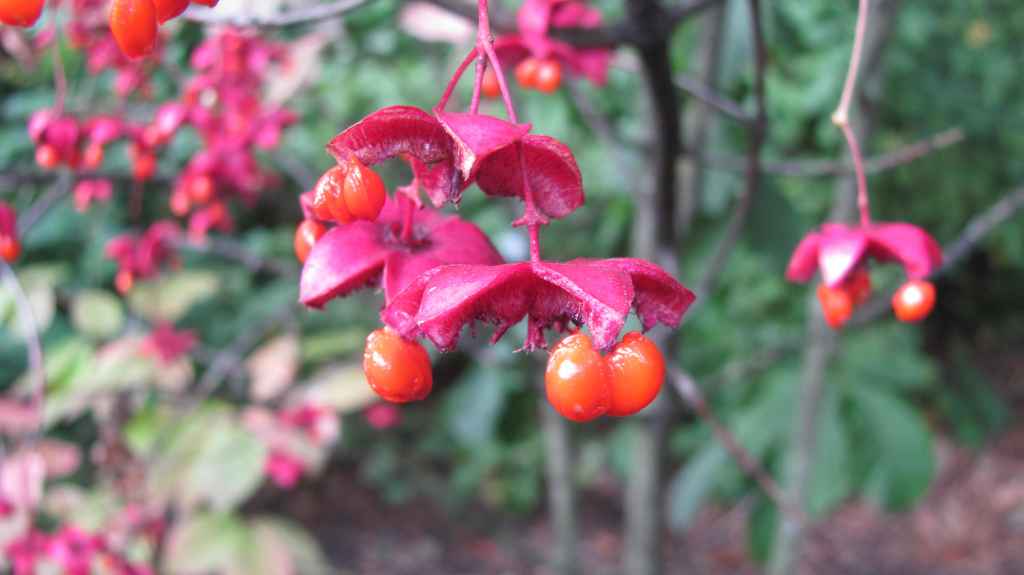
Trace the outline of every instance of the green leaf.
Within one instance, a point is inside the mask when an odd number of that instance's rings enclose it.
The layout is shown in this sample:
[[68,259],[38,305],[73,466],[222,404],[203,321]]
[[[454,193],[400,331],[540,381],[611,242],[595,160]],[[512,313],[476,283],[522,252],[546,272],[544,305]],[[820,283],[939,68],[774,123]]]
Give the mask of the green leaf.
[[267,454],[264,444],[242,427],[238,420],[225,418],[206,431],[201,448],[193,461],[182,495],[187,500],[200,500],[209,504],[213,509],[224,511],[232,509],[252,494],[263,480],[263,469]]
[[249,575],[278,575],[282,573],[293,573],[297,575],[319,575],[333,572],[315,540],[299,526],[283,520],[267,518],[252,520],[253,545],[250,554],[246,557],[244,574]]
[[84,290],[77,295],[72,302],[71,311],[71,317],[72,325],[79,331],[88,336],[98,339],[105,339],[116,335],[122,328],[124,321],[124,313],[121,301],[109,292],[101,290]]
[[208,271],[188,270],[165,275],[153,281],[141,283],[130,292],[128,297],[129,305],[133,312],[152,322],[166,322],[175,323],[185,315],[192,306],[216,294],[220,287],[220,280],[216,274]]
[[748,540],[752,556],[757,561],[763,563],[770,559],[777,535],[778,511],[774,504],[767,498],[760,496],[753,508],[748,519]]
[[328,366],[315,373],[310,379],[307,385],[296,389],[288,395],[331,408],[341,414],[357,412],[377,402],[379,398],[367,382],[361,366],[354,364]]
[[935,472],[935,464],[931,434],[922,419],[914,409],[900,398],[870,386],[847,386],[846,390],[857,410],[866,423],[866,432],[871,439],[871,447],[877,454],[866,480],[865,491],[887,509],[905,509],[924,494]]
[[237,569],[242,559],[251,548],[250,543],[251,534],[249,528],[238,518],[232,514],[210,513],[196,515],[186,519],[175,526],[169,536],[166,557],[166,570],[173,575],[191,575],[197,573],[227,573]]

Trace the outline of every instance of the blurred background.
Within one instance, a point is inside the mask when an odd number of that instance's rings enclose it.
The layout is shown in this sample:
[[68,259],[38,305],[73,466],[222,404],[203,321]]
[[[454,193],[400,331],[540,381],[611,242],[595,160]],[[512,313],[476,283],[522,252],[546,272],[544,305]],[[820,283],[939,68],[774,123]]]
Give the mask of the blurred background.
[[[318,2],[223,2],[164,26],[160,53],[138,65],[102,53],[102,23],[75,35],[71,24],[98,7],[78,1],[52,5],[32,30],[0,27],[0,198],[17,210],[23,251],[0,292],[0,417],[0,537],[10,569],[29,524],[41,533],[102,534],[123,560],[165,573],[637,573],[1024,573],[1024,305],[1024,220],[1015,211],[1024,205],[1024,81],[1020,78],[1024,8],[1012,0],[874,1],[853,122],[863,140],[876,219],[921,225],[958,256],[935,280],[939,295],[935,312],[918,326],[895,322],[886,302],[903,277],[897,266],[873,266],[872,277],[884,313],[862,313],[842,333],[824,329],[811,288],[785,281],[786,262],[801,237],[827,219],[851,216],[852,188],[843,137],[830,121],[847,70],[857,6],[855,1],[708,1],[663,38],[673,77],[652,80],[645,43],[617,42],[605,87],[568,74],[556,94],[513,90],[522,119],[571,146],[583,173],[587,205],[543,230],[545,258],[612,257],[643,251],[644,197],[657,188],[661,104],[651,93],[671,80],[684,150],[670,162],[679,196],[672,261],[681,280],[701,297],[665,354],[687,377],[689,397],[667,384],[657,405],[637,417],[578,425],[551,418],[541,388],[545,354],[516,353],[525,325],[488,347],[486,330],[434,361],[435,391],[423,402],[401,406],[379,403],[360,373],[363,339],[379,325],[380,292],[367,289],[315,312],[297,306],[299,268],[291,243],[301,215],[298,199],[333,162],[323,147],[336,134],[379,107],[404,103],[430,110],[476,35],[462,4],[370,0],[326,18],[274,21]],[[205,98],[211,87],[188,88],[225,62],[196,56],[202,45],[235,33],[252,53],[244,75],[258,101],[239,115],[244,129],[268,129],[236,171],[259,181],[238,184],[218,210],[174,207],[172,198],[215,138],[187,121],[159,146],[152,177],[138,178],[140,145],[165,104]],[[109,115],[139,129],[109,146],[97,168],[43,170],[26,127],[35,111],[53,107],[61,87],[67,81],[65,113],[82,121]],[[117,278],[126,265],[109,255],[112,238],[145,232],[163,218],[181,222],[158,273],[136,273],[127,291]],[[490,199],[468,190],[457,214],[478,224],[508,261],[528,257],[527,235],[509,225],[520,209],[513,201]],[[605,26],[652,24],[620,0],[600,0]],[[29,364],[35,330],[44,353],[46,397],[41,414],[30,401],[39,380]],[[516,2],[491,6],[497,32],[514,32]],[[765,62],[757,67],[750,6],[759,6]],[[398,162],[379,168],[390,190],[408,180]],[[80,191],[82,181],[109,181],[109,193]],[[752,139],[763,134],[754,175],[748,168]],[[463,81],[451,108],[467,106],[470,84]],[[729,228],[745,208],[734,250]],[[482,110],[501,116],[500,104],[486,100]]]

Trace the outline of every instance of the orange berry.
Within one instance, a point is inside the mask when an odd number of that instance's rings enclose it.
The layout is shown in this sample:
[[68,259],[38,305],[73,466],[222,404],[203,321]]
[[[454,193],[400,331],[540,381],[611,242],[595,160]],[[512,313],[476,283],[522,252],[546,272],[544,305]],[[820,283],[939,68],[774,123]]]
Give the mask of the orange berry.
[[498,81],[497,75],[493,68],[489,67],[485,70],[482,80],[481,87],[481,92],[484,97],[494,99],[501,96],[501,92],[500,85]]
[[203,174],[189,178],[186,189],[189,197],[195,204],[204,205],[210,202],[213,198],[215,191],[215,185],[213,179],[207,175]]
[[536,84],[536,80],[540,62],[535,58],[530,57],[525,59],[518,64],[515,69],[515,75],[518,82],[523,88],[534,88]]
[[627,416],[637,413],[648,405],[656,398],[662,387],[665,375],[665,364],[663,356],[653,341],[638,332],[627,333],[605,358],[610,373],[611,401],[608,413],[614,416]]
[[21,246],[18,240],[8,235],[2,235],[0,238],[0,258],[1,258],[8,263],[12,263],[20,257],[21,251]]
[[389,328],[374,330],[367,338],[363,359],[363,369],[370,387],[384,400],[396,403],[404,403],[424,399],[432,390],[432,376],[429,356],[423,346],[417,342],[404,339],[397,333]]
[[870,297],[872,286],[870,275],[865,268],[858,268],[855,272],[846,279],[843,285],[843,289],[851,296],[854,306],[862,304]]
[[40,16],[44,6],[44,0],[0,0],[0,22],[8,25],[22,27],[29,27],[35,24]]
[[115,289],[122,295],[126,295],[132,288],[134,284],[134,277],[131,271],[125,270],[119,270],[115,277]]
[[305,263],[306,260],[315,243],[326,233],[326,228],[321,224],[313,220],[304,220],[297,228],[294,239],[294,248],[297,259],[301,263]]
[[918,322],[926,318],[932,310],[936,302],[936,290],[932,283],[922,280],[910,280],[900,287],[893,297],[892,304],[897,320],[904,322]]
[[834,329],[838,329],[852,316],[854,305],[851,295],[841,288],[830,288],[822,283],[817,289],[817,296],[822,307],[823,314],[827,324]]
[[335,166],[323,174],[316,184],[313,203],[313,211],[317,218],[327,221],[334,220],[343,223],[350,223],[354,219],[346,206],[343,193],[346,177],[346,170],[341,166]]
[[113,0],[109,17],[110,29],[118,45],[123,53],[130,58],[139,58],[149,54],[155,47],[157,36],[157,12],[153,0]]
[[162,24],[178,16],[186,10],[189,4],[189,0],[153,0],[158,22]]
[[60,164],[60,154],[55,146],[48,144],[43,144],[36,149],[35,159],[37,164],[44,169],[54,169]]
[[562,70],[561,64],[555,60],[543,60],[537,67],[533,80],[533,87],[539,91],[545,93],[552,93],[558,90],[561,84]]
[[171,211],[175,216],[182,217],[189,213],[191,209],[191,200],[188,194],[179,188],[172,192],[169,201],[169,206]]
[[387,194],[385,186],[379,175],[356,158],[353,157],[349,162],[348,168],[343,187],[343,193],[344,205],[353,218],[372,221],[376,220],[384,206]]
[[592,420],[608,412],[612,396],[608,366],[597,350],[595,350],[589,337],[581,333],[576,333],[565,338],[551,350],[545,374],[546,394],[549,402],[561,415],[573,421],[582,422]]
[[198,4],[210,7],[215,7],[220,0],[191,0],[193,4]]
[[85,149],[82,158],[82,163],[85,168],[90,170],[94,170],[98,168],[102,165],[104,158],[104,150],[102,145],[94,143],[90,143]]
[[133,176],[136,181],[142,182],[151,179],[156,172],[157,162],[156,157],[152,154],[147,152],[143,152],[138,154],[135,158],[133,164]]

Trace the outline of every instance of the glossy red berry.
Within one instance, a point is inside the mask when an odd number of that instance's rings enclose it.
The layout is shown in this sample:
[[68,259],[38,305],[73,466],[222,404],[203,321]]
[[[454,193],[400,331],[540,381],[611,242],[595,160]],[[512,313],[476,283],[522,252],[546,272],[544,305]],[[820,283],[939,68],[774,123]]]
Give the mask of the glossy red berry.
[[533,87],[537,90],[544,93],[552,93],[558,90],[561,84],[562,71],[561,64],[555,60],[543,60],[538,64],[533,77]]
[[568,419],[578,422],[590,421],[607,413],[611,403],[612,395],[609,370],[608,366],[598,351],[594,349],[590,339],[586,334],[578,333],[567,337],[554,347],[550,354],[545,374],[545,383],[547,399],[554,409]]
[[162,24],[178,16],[186,10],[189,4],[189,0],[153,0],[158,22]]
[[125,295],[130,292],[134,285],[134,275],[130,271],[122,269],[117,272],[114,283],[116,289],[121,295]]
[[36,162],[42,169],[54,169],[60,164],[60,154],[56,147],[49,144],[44,144],[37,147],[35,155]]
[[213,199],[215,191],[215,185],[213,180],[209,175],[202,174],[189,178],[186,189],[190,200],[196,204],[200,205],[204,205],[208,203]]
[[157,37],[157,12],[153,0],[113,0],[110,11],[109,22],[111,31],[121,51],[130,58],[139,58],[151,53],[155,46]]
[[536,80],[540,64],[540,61],[533,57],[525,59],[518,64],[515,69],[515,74],[517,81],[522,87],[527,89],[534,88],[536,84]]
[[188,214],[191,209],[191,200],[187,192],[179,188],[172,192],[169,202],[169,206],[171,211],[175,216],[182,217]]
[[0,22],[7,25],[23,27],[29,27],[35,24],[42,12],[44,5],[44,0],[0,0]]
[[609,371],[611,391],[611,401],[608,414],[615,416],[627,416],[637,413],[648,405],[657,397],[663,384],[665,375],[665,362],[662,354],[653,341],[638,332],[632,332],[625,335],[620,343],[614,346],[605,359]]
[[936,300],[936,290],[932,283],[922,280],[910,280],[900,287],[893,297],[892,304],[897,320],[904,322],[918,322],[926,318],[934,307]]
[[323,174],[316,184],[313,202],[313,211],[317,218],[326,221],[333,220],[342,223],[350,223],[354,219],[346,206],[343,193],[347,173],[345,168],[341,166],[335,166]]
[[481,86],[481,92],[484,97],[494,99],[500,97],[501,93],[500,85],[496,73],[493,68],[488,67],[483,76]]
[[373,331],[367,338],[363,359],[363,369],[370,387],[384,400],[396,403],[404,403],[424,399],[432,390],[432,375],[429,355],[419,342],[406,340],[388,327]]
[[315,243],[326,233],[326,228],[321,224],[313,220],[304,220],[297,228],[294,239],[294,248],[296,256],[299,262],[304,264]]
[[817,287],[817,296],[822,308],[823,315],[826,322],[831,328],[838,329],[847,322],[853,313],[854,305],[851,295],[846,291],[840,288],[831,288],[822,284]]
[[0,258],[1,258],[8,263],[13,263],[20,257],[21,251],[21,246],[18,240],[8,235],[2,235],[0,238]]
[[157,165],[156,157],[152,153],[146,152],[141,152],[133,159],[133,176],[135,180],[141,182],[146,181],[152,178],[156,171]]
[[90,143],[85,149],[82,156],[82,164],[86,169],[93,170],[97,169],[102,165],[104,158],[104,149],[102,145],[94,143]]
[[354,219],[375,221],[383,208],[386,200],[386,188],[379,175],[357,159],[353,157],[349,163],[343,187],[344,206]]

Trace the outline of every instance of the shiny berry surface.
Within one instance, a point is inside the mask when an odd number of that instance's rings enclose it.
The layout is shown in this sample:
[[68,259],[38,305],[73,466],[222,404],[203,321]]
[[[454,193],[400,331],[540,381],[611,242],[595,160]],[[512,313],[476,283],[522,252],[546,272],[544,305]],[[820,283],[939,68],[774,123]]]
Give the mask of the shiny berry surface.
[[158,21],[162,24],[184,12],[187,8],[189,4],[189,0],[153,0],[154,5]]
[[386,200],[386,188],[379,174],[354,158],[349,164],[343,187],[344,206],[354,219],[375,221],[383,208]]
[[44,5],[44,0],[0,0],[0,22],[7,25],[23,27],[29,27],[35,24],[42,12]]
[[8,263],[14,263],[21,255],[21,247],[20,242],[16,239],[6,235],[0,236],[0,258],[1,258]]
[[109,21],[111,31],[121,51],[130,58],[140,58],[151,53],[155,46],[157,37],[157,11],[152,0],[113,0],[110,10]]
[[497,76],[493,68],[488,67],[482,79],[481,90],[482,96],[493,99],[500,97],[501,93],[500,86]]
[[611,402],[611,390],[608,367],[598,351],[594,349],[590,339],[586,334],[578,333],[567,337],[554,347],[550,353],[545,375],[545,384],[548,401],[556,411],[568,419],[578,422],[590,421],[607,413]]
[[85,149],[82,156],[82,165],[87,169],[94,170],[98,168],[102,165],[104,158],[104,150],[102,146],[91,142]]
[[558,90],[561,84],[562,72],[561,64],[555,60],[545,60],[538,63],[533,79],[533,87],[537,90],[544,93],[552,93]]
[[921,280],[911,280],[902,285],[894,295],[892,301],[894,312],[898,320],[904,322],[919,322],[926,318],[931,312],[936,302],[936,290],[932,283]]
[[196,204],[204,205],[208,203],[213,199],[215,191],[215,185],[213,179],[209,176],[204,174],[190,178],[187,187],[187,192],[190,200]]
[[343,194],[347,171],[342,166],[335,166],[323,174],[316,184],[313,202],[313,210],[318,219],[328,221],[332,220],[342,223],[350,223],[354,219],[346,206]]
[[43,144],[36,149],[35,158],[37,165],[44,169],[54,169],[60,164],[60,156],[59,152],[54,146],[47,144]]
[[817,287],[817,296],[821,306],[825,321],[828,325],[834,329],[838,329],[847,322],[853,313],[854,305],[853,299],[848,292],[840,288],[830,288],[822,284]]
[[637,413],[648,405],[656,398],[662,387],[665,376],[665,362],[662,354],[653,341],[638,332],[632,332],[625,335],[621,342],[614,346],[605,359],[609,369],[611,392],[611,402],[608,414],[615,416],[627,416]]
[[535,87],[540,61],[535,58],[527,58],[520,62],[515,69],[515,76],[521,87],[530,89]]
[[420,343],[404,339],[391,329],[383,328],[374,331],[367,337],[363,360],[363,369],[370,387],[383,399],[395,403],[405,403],[424,399],[432,389],[432,375],[429,355]]
[[299,262],[304,263],[317,240],[326,233],[326,228],[321,224],[313,220],[304,220],[297,228],[294,240],[294,248],[296,256]]

